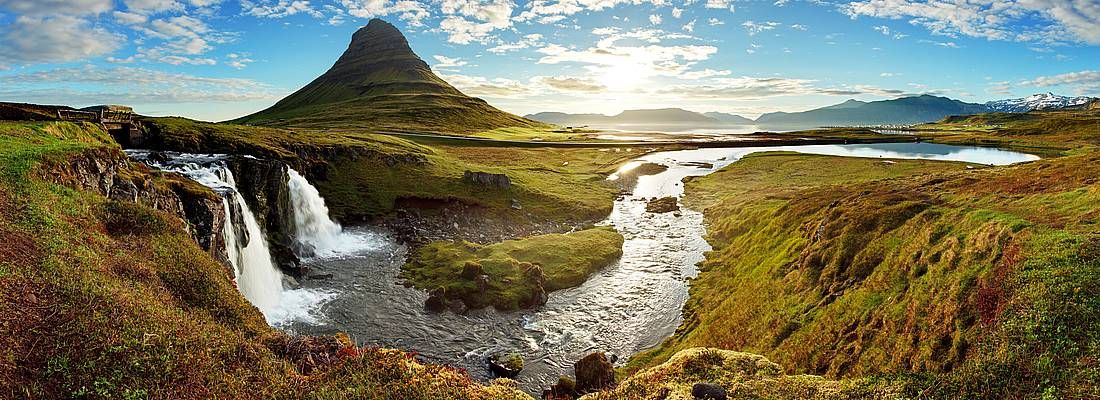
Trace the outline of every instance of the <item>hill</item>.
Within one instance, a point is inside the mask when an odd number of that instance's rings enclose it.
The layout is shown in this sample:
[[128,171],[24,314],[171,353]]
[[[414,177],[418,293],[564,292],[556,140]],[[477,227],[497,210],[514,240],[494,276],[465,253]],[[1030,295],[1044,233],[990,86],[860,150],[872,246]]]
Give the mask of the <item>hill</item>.
[[985,105],[964,102],[943,97],[926,95],[889,100],[864,102],[851,100],[835,105],[802,112],[789,113],[785,112],[768,113],[760,116],[755,122],[760,125],[803,127],[907,124],[936,121],[950,115],[978,114],[989,110]]
[[707,112],[702,114],[704,115],[717,120],[724,123],[738,125],[753,124],[756,122],[751,119],[738,115],[734,114],[718,112]]
[[230,122],[242,124],[309,128],[348,128],[389,129],[460,133],[482,131],[505,127],[539,127],[543,124],[498,110],[483,100],[465,95],[433,73],[428,65],[413,52],[406,39],[396,27],[379,19],[374,19],[354,34],[348,48],[328,71],[307,85],[267,109]]

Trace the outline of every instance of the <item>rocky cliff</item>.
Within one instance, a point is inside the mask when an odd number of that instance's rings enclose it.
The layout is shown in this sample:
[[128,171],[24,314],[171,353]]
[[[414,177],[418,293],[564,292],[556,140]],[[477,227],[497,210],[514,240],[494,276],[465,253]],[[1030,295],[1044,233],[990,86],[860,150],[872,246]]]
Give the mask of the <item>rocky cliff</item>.
[[228,261],[222,231],[226,218],[221,198],[210,190],[177,174],[154,171],[139,163],[132,162],[120,149],[109,147],[96,147],[72,154],[64,158],[48,160],[38,168],[37,173],[44,180],[76,189],[92,191],[113,200],[137,203],[174,215],[182,221],[189,234],[201,248],[217,260],[228,266]]
[[295,276],[301,276],[304,272],[300,266],[299,255],[304,255],[295,249],[294,232],[294,224],[288,187],[288,167],[286,163],[276,160],[264,160],[251,157],[240,156],[231,158],[228,166],[235,178],[238,191],[248,204],[267,236],[269,247],[277,264],[282,270]]

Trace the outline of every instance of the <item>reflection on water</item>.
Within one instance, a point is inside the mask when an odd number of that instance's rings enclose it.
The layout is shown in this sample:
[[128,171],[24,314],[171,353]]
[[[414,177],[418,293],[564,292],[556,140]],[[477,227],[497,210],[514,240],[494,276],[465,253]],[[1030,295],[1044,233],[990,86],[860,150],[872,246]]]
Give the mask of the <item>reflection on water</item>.
[[552,292],[546,305],[535,310],[500,312],[490,309],[473,311],[466,315],[427,313],[422,306],[427,296],[423,291],[400,286],[397,276],[407,251],[383,232],[360,229],[359,233],[373,235],[376,247],[352,257],[312,261],[310,266],[320,273],[332,273],[331,279],[304,281],[303,287],[323,288],[338,295],[323,307],[324,319],[317,324],[297,323],[289,328],[300,333],[333,333],[344,330],[361,344],[371,344],[417,351],[428,360],[466,368],[473,377],[488,379],[485,356],[498,351],[519,351],[526,360],[526,367],[517,379],[523,388],[534,394],[554,383],[559,375],[571,373],[572,363],[589,352],[600,350],[618,354],[620,363],[636,352],[654,346],[673,333],[681,320],[680,311],[687,297],[687,279],[695,275],[695,265],[710,248],[704,239],[703,215],[687,208],[677,213],[655,214],[645,213],[645,198],[682,195],[684,177],[706,175],[752,152],[779,150],[846,156],[935,159],[1000,165],[1037,159],[1030,155],[997,149],[916,143],[894,144],[798,146],[759,148],[716,148],[653,153],[639,159],[668,165],[669,169],[659,174],[641,177],[633,193],[616,201],[611,216],[603,223],[615,226],[626,238],[622,260],[592,276],[580,287]]

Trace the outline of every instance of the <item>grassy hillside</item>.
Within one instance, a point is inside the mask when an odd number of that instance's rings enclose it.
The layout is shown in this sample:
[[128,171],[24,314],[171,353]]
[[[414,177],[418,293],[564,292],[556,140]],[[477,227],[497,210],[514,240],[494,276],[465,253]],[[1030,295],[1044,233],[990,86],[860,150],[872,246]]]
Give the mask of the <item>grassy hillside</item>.
[[[356,347],[344,337],[289,337],[268,327],[260,313],[237,292],[227,269],[201,250],[187,234],[178,218],[134,203],[109,200],[101,196],[54,183],[56,167],[118,149],[98,127],[65,123],[0,123],[0,238],[0,335],[0,398],[311,398],[470,399],[530,398],[507,385],[483,386],[470,381],[462,371],[418,363],[411,355],[393,350]],[[134,176],[146,173],[144,169],[123,167],[118,173]],[[150,174],[142,179],[163,179]]]
[[970,397],[1013,398],[1052,395],[1067,398],[1100,397],[1100,333],[1093,329],[1100,320],[1100,240],[1095,232],[1100,202],[1100,153],[1078,149],[1081,154],[1006,167],[967,169],[963,165],[899,160],[889,165],[881,161],[784,154],[753,155],[719,172],[687,183],[687,205],[705,209],[709,242],[714,246],[692,286],[681,329],[659,348],[634,358],[629,369],[661,362],[680,349],[705,346],[759,353],[787,367],[789,372],[819,374],[831,377],[894,376],[910,394],[936,398]]
[[1063,151],[1100,146],[1100,113],[1093,111],[1052,111],[1016,114],[1004,113],[981,114],[972,116],[948,117],[936,123],[920,125],[914,128],[922,135],[941,143],[1006,146],[1021,149],[1056,154]]

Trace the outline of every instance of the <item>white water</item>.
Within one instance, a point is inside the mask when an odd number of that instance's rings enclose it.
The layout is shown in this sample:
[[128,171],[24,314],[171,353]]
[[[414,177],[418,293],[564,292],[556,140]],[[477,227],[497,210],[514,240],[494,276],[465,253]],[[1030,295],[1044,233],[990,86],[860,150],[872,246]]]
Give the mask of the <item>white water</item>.
[[[244,199],[236,189],[236,185],[232,174],[226,167],[217,168],[217,173],[228,186],[234,188],[226,195],[237,207],[249,238],[248,243],[242,243],[237,239],[232,226],[231,213],[227,213],[226,231],[233,234],[232,244],[228,233],[226,237],[226,245],[230,256],[230,261],[236,271],[237,285],[242,294],[268,318],[270,323],[274,311],[280,306],[283,291],[282,276],[273,263],[266,239],[259,225]],[[227,201],[226,206],[232,211]]]
[[[130,155],[158,169],[179,173],[215,191],[223,196],[226,219],[223,229],[228,260],[233,270],[236,285],[244,297],[261,311],[268,323],[275,326],[282,326],[298,321],[319,325],[318,309],[336,296],[335,292],[318,289],[291,289],[284,286],[283,275],[275,265],[265,236],[256,218],[237,189],[235,179],[225,164],[226,156],[193,154],[170,153],[171,159],[165,163],[159,163],[148,160],[148,151],[130,150]],[[336,254],[340,251],[348,251],[349,241],[338,225],[327,217],[327,208],[315,189],[296,173],[291,173],[299,177],[299,192],[313,193],[303,202],[311,204],[307,226],[321,226],[308,229],[320,232],[311,236],[326,249],[327,254]],[[295,220],[303,220],[299,213],[295,212]],[[242,227],[247,235],[236,234]],[[243,226],[235,226],[233,221],[241,221]],[[328,245],[332,243],[341,243],[344,247]],[[358,236],[354,236],[360,242],[366,241]]]
[[344,232],[339,224],[331,220],[327,206],[316,188],[309,183],[307,179],[292,168],[288,168],[288,186],[295,227],[296,240],[312,248],[316,257],[332,257],[357,252],[369,246],[364,236]]

